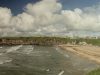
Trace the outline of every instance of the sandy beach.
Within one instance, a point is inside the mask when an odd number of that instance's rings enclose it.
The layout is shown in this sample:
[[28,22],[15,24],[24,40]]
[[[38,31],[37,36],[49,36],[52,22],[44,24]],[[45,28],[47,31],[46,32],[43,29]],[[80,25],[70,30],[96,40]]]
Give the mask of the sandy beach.
[[99,46],[87,45],[69,45],[63,44],[65,45],[59,45],[59,47],[65,50],[67,50],[74,53],[75,54],[80,55],[78,56],[84,57],[88,59],[96,62],[100,64],[100,47]]

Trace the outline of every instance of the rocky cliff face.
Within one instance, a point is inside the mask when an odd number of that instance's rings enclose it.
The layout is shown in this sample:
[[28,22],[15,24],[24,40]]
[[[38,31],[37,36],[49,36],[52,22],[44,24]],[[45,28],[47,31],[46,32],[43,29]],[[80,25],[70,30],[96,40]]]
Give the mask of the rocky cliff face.
[[17,40],[19,39],[15,40],[17,39],[11,40],[3,39],[0,41],[0,45],[53,45],[58,43],[57,41],[56,43],[53,41],[45,41],[41,40],[43,41],[35,40]]
[[63,44],[67,42],[67,40],[63,38],[49,37],[29,37],[31,38],[27,37],[22,37],[24,38],[0,38],[0,45],[50,45]]
[[33,44],[33,41],[31,40],[23,41],[25,40],[17,40],[19,39],[15,40],[17,39],[12,40],[2,39],[0,42],[1,45],[18,45],[22,44],[25,45],[29,44]]

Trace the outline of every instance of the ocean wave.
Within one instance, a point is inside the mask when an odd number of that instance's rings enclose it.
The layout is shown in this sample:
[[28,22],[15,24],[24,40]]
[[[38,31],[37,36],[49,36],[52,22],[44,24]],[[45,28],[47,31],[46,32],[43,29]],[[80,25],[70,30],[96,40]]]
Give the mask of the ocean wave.
[[65,53],[58,47],[56,47],[56,51],[63,55],[64,56],[68,58],[71,57],[69,55]]
[[21,45],[17,46],[14,46],[8,49],[7,49],[6,53],[9,53],[17,50],[23,46]]

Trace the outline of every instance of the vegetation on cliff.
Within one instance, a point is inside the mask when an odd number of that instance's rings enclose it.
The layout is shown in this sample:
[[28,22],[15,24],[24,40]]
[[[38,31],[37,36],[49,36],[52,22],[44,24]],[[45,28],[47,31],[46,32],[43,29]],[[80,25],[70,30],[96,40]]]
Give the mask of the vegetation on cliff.
[[64,44],[68,42],[69,40],[69,38],[65,38],[55,37],[2,37],[4,38],[0,38],[0,44],[5,44],[9,45],[18,44],[28,44],[41,45],[51,45],[60,44]]
[[4,37],[0,38],[0,44],[3,45],[11,45],[24,44],[28,44],[41,45],[50,45],[63,44],[71,43],[72,44],[79,44],[81,42],[86,42],[87,44],[100,45],[100,39],[89,39],[85,38],[87,39],[80,38],[72,39],[68,37],[63,38],[61,37]]

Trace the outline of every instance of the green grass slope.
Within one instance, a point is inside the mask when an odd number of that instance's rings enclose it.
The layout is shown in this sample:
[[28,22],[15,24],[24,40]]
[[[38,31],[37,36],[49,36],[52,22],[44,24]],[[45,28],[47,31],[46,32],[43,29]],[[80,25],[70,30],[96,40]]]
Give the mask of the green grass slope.
[[100,68],[98,69],[97,69],[93,71],[92,71],[86,75],[100,75]]

